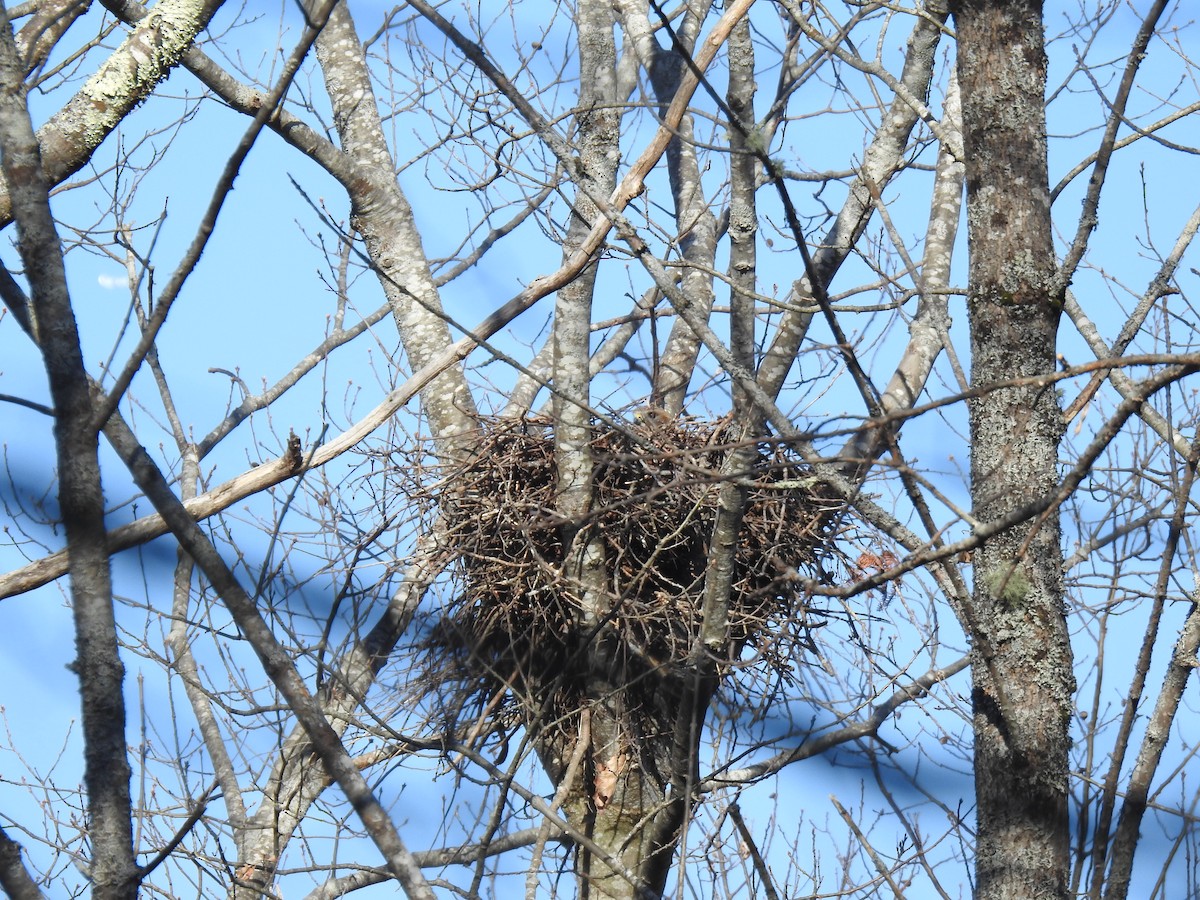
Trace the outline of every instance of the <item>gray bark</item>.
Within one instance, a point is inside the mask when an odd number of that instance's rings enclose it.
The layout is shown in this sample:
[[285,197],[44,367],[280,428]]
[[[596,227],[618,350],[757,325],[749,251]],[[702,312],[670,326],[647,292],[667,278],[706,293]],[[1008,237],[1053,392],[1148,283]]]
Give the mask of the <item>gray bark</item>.
[[26,74],[30,74],[44,65],[50,53],[74,22],[91,8],[91,0],[55,0],[40,5],[18,33],[16,39]]
[[[683,296],[699,317],[708,319],[714,302],[712,275],[715,265],[717,222],[705,193],[694,138],[694,116],[684,114],[667,149],[668,174],[675,211],[676,240],[683,264],[681,282]],[[617,5],[627,34],[631,35],[638,58],[648,74],[661,115],[665,115],[681,83],[700,25],[710,4],[701,2],[689,8],[671,46],[664,47],[654,40],[646,2],[625,2]],[[682,318],[677,318],[665,344],[652,390],[651,404],[664,408],[671,417],[681,415],[701,345],[700,339]]]
[[21,859],[21,846],[10,838],[4,829],[0,826],[0,888],[13,900],[45,900],[45,896],[40,890]]
[[1128,783],[1112,845],[1112,859],[1104,894],[1105,900],[1124,900],[1128,896],[1135,853],[1141,841],[1141,827],[1151,796],[1151,784],[1166,748],[1172,725],[1179,710],[1184,691],[1198,665],[1197,652],[1200,647],[1200,606],[1193,602],[1174,649],[1159,696],[1150,714],[1144,739]]
[[[307,734],[308,746],[330,780],[337,782],[406,894],[415,900],[433,900],[434,895],[417,862],[404,844],[389,814],[384,810],[328,720],[322,707],[308,690],[286,650],[279,643],[257,607],[194,519],[190,516],[137,438],[114,417],[107,436],[140,488],[167,523],[185,551],[192,557],[221,597],[240,630],[257,655],[264,670]],[[269,882],[276,859],[266,866],[249,870],[247,896],[257,896]]]
[[[1157,772],[1186,687],[1197,664],[1197,650],[1200,645],[1200,606],[1197,595],[1200,583],[1190,592],[1191,608],[1179,636],[1158,697],[1147,719],[1145,732],[1132,772],[1123,780],[1127,750],[1135,721],[1142,717],[1144,692],[1167,601],[1177,599],[1171,595],[1192,492],[1198,472],[1194,452],[1187,460],[1177,487],[1176,508],[1164,549],[1148,623],[1131,682],[1107,776],[1093,840],[1090,896],[1100,897],[1102,886],[1105,900],[1124,900],[1128,896],[1135,854],[1140,841],[1140,830],[1149,801],[1151,785]],[[1109,843],[1110,828],[1117,796],[1124,789],[1117,828]],[[1105,884],[1107,854],[1111,851],[1111,867]],[[1194,440],[1193,449],[1200,445],[1200,440]]]
[[[74,96],[37,133],[45,179],[51,185],[56,185],[84,166],[95,150],[132,110],[137,107],[168,74],[220,7],[223,0],[163,0],[138,25]],[[13,198],[10,190],[0,190],[0,225],[8,224],[13,218]],[[23,78],[11,83],[19,84]]]
[[[957,79],[951,74],[942,121],[943,142],[939,152],[924,254],[917,285],[920,297],[917,311],[909,328],[910,338],[898,364],[879,400],[880,412],[888,415],[912,408],[921,396],[937,358],[948,342],[951,320],[947,293],[953,250],[961,216],[964,168],[961,158],[961,106]],[[848,472],[863,471],[898,433],[899,427],[861,429],[839,455],[847,461]]]
[[[347,185],[352,207],[352,225],[363,237],[372,264],[390,304],[411,369],[418,370],[453,343],[411,207],[396,179],[396,166],[384,135],[364,51],[346,3],[335,7],[315,44],[343,151],[357,166],[361,177]],[[474,428],[475,405],[461,367],[455,366],[441,373],[420,394],[443,460],[453,460],[464,447],[463,440]]]
[[[625,705],[617,651],[602,625],[611,604],[602,542],[585,523],[591,507],[592,481],[590,379],[590,325],[596,271],[593,266],[557,293],[553,337],[553,401],[559,513],[565,517],[563,574],[567,584],[574,585],[579,604],[579,635],[589,642],[580,650],[588,708],[580,712],[581,721],[573,743],[556,729],[539,729],[534,708],[528,709],[538,753],[556,785],[567,821],[605,851],[600,855],[580,846],[576,859],[580,897],[633,897],[643,880],[640,870],[651,856],[645,845],[644,815],[662,796],[649,790],[636,759],[630,760],[630,712]],[[575,204],[563,250],[565,260],[577,253],[598,213],[594,198],[607,198],[615,188],[620,136],[620,112],[616,107],[616,52],[613,15],[607,2],[586,0],[577,6],[580,77],[579,102],[576,117],[577,167]],[[596,803],[597,785],[613,773],[617,778],[604,803]],[[575,756],[585,764],[574,768],[567,762]]]
[[[350,194],[354,226],[363,237],[372,264],[385,293],[411,366],[420,370],[448,352],[452,339],[410,206],[395,177],[395,164],[385,138],[362,45],[347,6],[338,4],[316,43],[342,149],[340,159],[327,147],[313,145]],[[295,728],[284,741],[257,809],[247,819],[239,841],[239,863],[257,873],[256,880],[264,884],[300,822],[331,781],[330,772],[308,763],[311,732],[308,726]],[[321,709],[332,721],[332,733],[340,736],[347,726],[349,711],[356,706],[403,631],[430,580],[439,572],[440,545],[436,533],[420,543],[401,588],[368,635],[343,658],[338,675],[322,699]],[[476,409],[460,366],[446,366],[421,388],[422,405],[430,421],[440,458],[450,463],[468,448]]]
[[[827,234],[812,253],[812,271],[797,279],[787,300],[796,307],[782,316],[777,333],[760,364],[758,379],[765,391],[773,397],[778,396],[793,365],[812,319],[814,288],[811,282],[814,278],[825,290],[865,230],[873,212],[872,183],[878,194],[905,163],[904,155],[911,134],[921,117],[921,109],[912,98],[923,100],[927,96],[936,60],[936,50],[942,35],[942,25],[948,14],[944,0],[928,0],[925,6],[926,15],[918,18],[908,42],[908,49],[900,81],[905,93],[895,97],[864,156],[860,176],[852,183],[849,194]],[[789,0],[786,6],[797,21],[802,18],[799,8]]]
[[97,434],[92,426],[93,404],[68,289],[61,245],[49,206],[49,186],[26,102],[22,65],[5,11],[0,7],[0,116],[0,158],[11,212],[17,223],[18,247],[30,287],[30,302],[26,321],[43,357],[54,407],[59,510],[66,533],[77,656],[72,666],[80,684],[89,839],[92,850],[89,871],[94,897],[104,900],[135,897],[140,877],[133,849],[130,784],[131,771],[125,741],[124,669],[118,646],[107,545]]
[[[975,617],[973,683],[977,825],[976,848],[976,897],[998,900],[1066,897],[1068,864],[1067,759],[1074,679],[1064,609],[1061,542],[1057,509],[1052,506],[1034,526],[1017,526],[990,537],[975,556]],[[968,307],[972,356],[971,382],[975,390],[1014,377],[1053,374],[1061,297],[1050,294],[1055,272],[1050,216],[1044,101],[1046,64],[1040,1],[961,0],[952,7],[958,32],[958,76],[962,94],[970,263]],[[970,401],[972,511],[977,521],[994,521],[1034,499],[1055,494],[1062,416],[1053,389],[1032,386],[985,391]]]

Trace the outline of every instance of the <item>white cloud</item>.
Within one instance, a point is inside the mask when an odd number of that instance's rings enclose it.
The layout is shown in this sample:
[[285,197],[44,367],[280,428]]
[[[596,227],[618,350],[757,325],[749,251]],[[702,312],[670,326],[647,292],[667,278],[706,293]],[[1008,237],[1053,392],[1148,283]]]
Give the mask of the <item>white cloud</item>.
[[100,287],[110,290],[125,288],[127,285],[127,278],[123,275],[102,274],[97,277],[97,281]]

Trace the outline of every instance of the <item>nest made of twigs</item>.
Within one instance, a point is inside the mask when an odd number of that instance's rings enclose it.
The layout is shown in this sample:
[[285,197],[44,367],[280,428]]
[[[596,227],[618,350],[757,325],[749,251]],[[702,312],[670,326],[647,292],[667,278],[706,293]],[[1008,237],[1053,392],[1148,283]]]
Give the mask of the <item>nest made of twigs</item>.
[[[776,669],[792,666],[790,647],[810,625],[810,611],[796,573],[814,575],[830,551],[822,537],[840,505],[783,443],[757,443],[751,465],[743,472],[723,473],[723,467],[737,445],[728,443],[725,424],[690,420],[595,427],[590,447],[593,463],[591,511],[585,521],[566,521],[556,510],[556,471],[552,425],[548,420],[485,423],[471,460],[444,480],[440,501],[465,585],[436,631],[434,644],[458,657],[474,676],[525,695],[544,696],[548,684],[561,693],[586,643],[603,634],[619,652],[662,674],[685,665],[701,624],[703,587],[720,491],[724,480],[736,477],[748,492],[737,545],[727,625],[729,646],[737,653],[748,644]],[[602,545],[608,581],[604,622],[586,627],[578,585],[565,575],[564,541],[592,538]]]

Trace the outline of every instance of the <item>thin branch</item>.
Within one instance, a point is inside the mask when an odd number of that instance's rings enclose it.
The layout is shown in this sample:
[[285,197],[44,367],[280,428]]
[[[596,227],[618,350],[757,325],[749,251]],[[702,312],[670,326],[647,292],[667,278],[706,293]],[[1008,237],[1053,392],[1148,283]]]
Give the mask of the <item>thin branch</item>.
[[19,317],[42,355],[55,411],[54,439],[58,474],[58,505],[66,534],[76,657],[71,666],[79,681],[84,744],[83,748],[93,894],[99,900],[121,900],[135,896],[139,881],[132,836],[131,770],[125,741],[126,713],[123,691],[124,669],[118,644],[96,433],[90,424],[93,403],[67,282],[62,244],[51,212],[44,159],[34,133],[22,77],[22,65],[5,10],[0,3],[0,136],[0,156],[9,207],[18,229],[18,248],[31,290],[25,317]]
[[[359,422],[333,440],[316,448],[307,464],[310,468],[322,466],[353,448],[391,418],[442,372],[466,358],[485,340],[493,336],[510,322],[577,274],[573,260],[557,271],[537,278],[527,287],[493,312],[463,338],[445,349],[391,392]],[[285,456],[255,467],[184,504],[197,521],[222,511],[240,500],[263,491],[299,474],[304,461]],[[61,551],[0,576],[0,599],[26,592],[61,577],[67,570],[67,553]],[[109,531],[109,554],[144,543],[169,532],[160,515],[151,515]]]
[[392,819],[377,800],[367,782],[304,683],[287,651],[278,642],[252,598],[247,594],[201,528],[172,491],[160,471],[133,434],[117,426],[109,436],[113,446],[140,487],[190,556],[195,560],[224,601],[245,638],[250,643],[268,675],[308,734],[312,747],[354,807],[371,838],[387,860],[388,866],[410,898],[417,900],[434,900],[434,895],[415,860],[402,841]]
[[[170,72],[186,48],[207,25],[224,0],[164,0],[155,6],[155,15],[140,23],[77,92],[37,133],[46,179],[50,185],[57,185],[84,166],[102,142],[151,92]],[[11,189],[0,188],[0,227],[12,221],[13,211]],[[22,84],[22,78],[18,77],[9,84]]]
[[245,160],[274,109],[279,105],[320,33],[325,20],[336,7],[337,0],[325,0],[315,15],[315,21],[308,25],[283,67],[281,76],[227,161],[193,239],[159,296],[158,301],[142,329],[141,337],[122,370],[117,376],[107,395],[99,405],[94,420],[98,430],[118,406],[122,397],[143,363],[181,290],[197,264],[215,228],[217,220]]
[[[1144,138],[1149,138],[1156,132],[1177,121],[1187,118],[1200,110],[1200,102],[1194,102],[1175,111],[1152,124],[1144,127],[1137,126],[1130,122],[1125,122],[1135,129],[1135,133],[1113,143],[1111,148],[1114,152]],[[1050,197],[1052,204],[1072,181],[1095,163],[1101,151],[1097,150],[1083,159],[1064,175],[1050,193]]]
[[1111,112],[1097,154],[1074,238],[1048,291],[1051,298],[1060,297],[1071,281],[1087,247],[1090,236],[1098,224],[1098,212],[1100,197],[1115,144],[1117,132],[1124,119],[1125,110],[1138,72],[1146,56],[1146,50],[1153,35],[1158,21],[1168,5],[1168,0],[1156,0],[1145,16],[1134,39],[1117,93],[1111,105]]
[[885,702],[875,705],[867,718],[813,738],[752,766],[711,775],[702,782],[702,790],[712,791],[724,786],[752,783],[774,774],[796,762],[823,754],[834,747],[862,738],[875,736],[880,728],[895,711],[907,703],[925,697],[933,687],[969,667],[971,658],[965,655],[948,666],[931,670],[919,678],[897,688]]
[[[1106,900],[1124,900],[1128,891],[1135,851],[1139,842],[1141,821],[1146,808],[1150,785],[1156,772],[1184,690],[1197,664],[1197,649],[1200,645],[1200,604],[1193,592],[1192,604],[1171,658],[1160,694],[1150,715],[1136,762],[1127,784],[1116,831],[1111,843],[1112,861],[1104,896]],[[1154,603],[1136,664],[1108,777],[1104,786],[1103,814],[1098,822],[1094,845],[1092,894],[1097,897],[1103,882],[1108,833],[1122,761],[1147,677],[1163,609],[1167,599],[1179,542],[1183,535],[1191,502],[1191,492],[1197,478],[1197,461],[1200,456],[1199,436],[1193,439],[1193,450],[1177,492],[1176,510],[1171,523],[1154,592]]]
[[[423,851],[414,851],[413,856],[423,868],[442,868],[453,865],[467,865],[530,845],[537,841],[542,832],[542,827],[534,827],[503,835],[483,844],[473,843],[457,847]],[[364,869],[344,876],[330,879],[306,896],[305,900],[336,900],[358,889],[391,881],[392,875],[384,870]],[[559,843],[569,842],[569,838],[563,831],[550,837]]]
[[[864,156],[860,169],[882,192],[905,163],[905,151],[914,128],[920,120],[924,103],[911,103],[908,98],[924,98],[927,94],[936,62],[936,52],[949,11],[942,0],[926,3],[927,11],[913,27],[899,83],[904,86],[903,97],[899,92],[883,117]],[[833,224],[813,253],[804,277],[793,284],[789,302],[801,308],[815,291],[828,286],[867,227],[873,208],[871,193],[859,177],[850,187],[848,195]],[[778,396],[793,365],[812,318],[812,313],[796,311],[785,314],[760,366],[759,381],[770,396]],[[815,284],[810,281],[809,270],[816,274]],[[789,0],[795,17],[799,12]],[[774,166],[777,178],[781,173]]]
[[0,393],[0,402],[5,402],[30,409],[52,418],[56,415],[52,408],[40,403],[20,397],[3,393]]
[[867,854],[879,875],[885,880],[898,900],[903,900],[904,894],[899,884],[895,881],[889,868],[868,841],[865,835],[861,830],[845,808],[839,802],[834,795],[830,795],[830,799],[839,815],[849,828]]
[[208,800],[218,785],[218,781],[214,780],[201,797],[194,801],[192,810],[173,836],[164,847],[159,850],[155,857],[142,866],[139,873],[141,878],[146,878],[160,865],[165,862],[184,839],[199,822],[207,810]]
[[[1171,251],[1165,259],[1133,311],[1123,325],[1113,344],[1110,348],[1071,292],[1067,290],[1064,309],[1097,358],[1123,354],[1142,328],[1145,319],[1161,298],[1169,293],[1178,267],[1200,228],[1200,205],[1198,205],[1180,232]],[[1064,413],[1064,421],[1070,423],[1096,394],[1105,377],[1109,378],[1122,397],[1128,392],[1129,380],[1120,372],[1097,372]],[[1166,421],[1147,410],[1151,417],[1145,419],[1152,428],[1178,449],[1187,445]]]
[[738,804],[734,802],[729,805],[728,812],[736,827],[742,844],[750,856],[755,870],[758,874],[766,900],[779,900],[779,894],[776,889],[769,868],[741,814]]

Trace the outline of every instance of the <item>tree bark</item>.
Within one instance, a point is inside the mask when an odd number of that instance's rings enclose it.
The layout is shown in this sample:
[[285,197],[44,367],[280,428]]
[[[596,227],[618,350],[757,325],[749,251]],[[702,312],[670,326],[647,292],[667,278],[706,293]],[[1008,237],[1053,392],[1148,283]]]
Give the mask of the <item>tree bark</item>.
[[[392,310],[411,369],[416,372],[453,343],[411,206],[396,179],[396,166],[383,131],[364,50],[346,3],[335,6],[315,45],[343,152],[358,166],[363,178],[346,186],[350,196],[353,226],[362,237],[374,269]],[[469,448],[477,409],[460,366],[444,370],[421,393],[422,405],[436,440],[439,459],[450,463]]]
[[94,408],[67,284],[62,248],[49,205],[49,186],[26,102],[22,65],[6,13],[0,6],[0,114],[0,155],[9,206],[19,234],[18,248],[31,291],[25,324],[41,350],[53,403],[59,510],[66,535],[77,655],[71,667],[80,680],[89,840],[92,852],[89,869],[93,897],[104,900],[135,897],[140,878],[133,847],[130,769],[125,741],[124,671],[118,644],[111,583],[96,430],[91,425]]
[[[674,207],[674,224],[682,261],[681,288],[687,303],[705,320],[710,317],[714,301],[712,274],[715,269],[717,222],[704,188],[694,133],[694,118],[689,112],[683,116],[667,149],[668,175]],[[679,88],[710,2],[693,3],[671,38],[671,47],[662,47],[654,37],[645,0],[628,0],[617,5],[627,35],[636,38],[635,45],[640,63],[648,73],[661,117],[665,115]],[[676,417],[682,413],[702,341],[682,318],[676,318],[662,353],[652,390],[651,403]]]
[[[977,815],[976,898],[1065,898],[1068,866],[1068,731],[1074,683],[1063,601],[1062,554],[1058,516],[1053,510],[1031,528],[1018,526],[991,537],[976,556],[973,691]],[[968,309],[971,337],[973,387],[977,389],[1004,379],[1053,374],[1061,297],[1049,294],[1056,268],[1051,229],[1044,106],[1046,62],[1040,0],[961,0],[952,6],[958,33],[958,70],[963,106],[970,262]],[[1029,386],[988,391],[970,401],[972,499],[977,520],[988,522],[1056,489],[1062,416],[1052,387]]]
[[[82,168],[106,137],[167,77],[198,34],[205,29],[224,0],[164,0],[131,31],[128,36],[70,100],[37,131],[44,176],[50,185],[57,185]],[[0,227],[11,222],[15,213],[11,189],[0,189]]]
[[[794,306],[782,316],[778,329],[759,366],[758,382],[771,397],[778,397],[795,362],[813,316],[811,311],[815,288],[810,282],[810,273],[826,289],[865,231],[875,208],[870,183],[880,194],[906,163],[906,152],[912,132],[920,119],[920,112],[911,97],[923,103],[927,97],[947,12],[946,0],[927,0],[909,38],[903,70],[899,81],[907,96],[896,95],[864,155],[860,175],[851,184],[848,195],[833,224],[824,237],[812,248],[812,272],[803,274],[793,285],[787,299]],[[804,17],[798,5],[788,0],[784,6],[798,23]]]
[[41,891],[21,860],[21,847],[7,835],[4,829],[0,826],[0,889],[13,900],[45,900],[45,896]]
[[[565,579],[575,587],[579,603],[578,635],[585,643],[580,652],[587,709],[581,711],[575,744],[558,729],[543,727],[539,698],[527,699],[527,711],[540,758],[564,798],[563,810],[572,825],[606,851],[606,857],[578,847],[576,861],[580,897],[632,897],[639,861],[646,859],[642,843],[637,837],[645,811],[661,797],[641,787],[640,766],[630,763],[630,712],[625,706],[619,649],[603,625],[611,606],[603,544],[586,522],[592,503],[592,421],[590,402],[590,324],[597,270],[591,266],[557,293],[553,336],[554,428],[558,512],[564,517],[563,546],[568,550],[562,566]],[[592,198],[607,199],[615,189],[620,135],[620,112],[616,106],[616,50],[612,8],[601,0],[583,0],[575,11],[579,40],[580,87],[576,125],[578,190],[563,250],[565,260],[580,249],[599,211]],[[584,762],[578,778],[566,760],[582,752]],[[605,801],[598,803],[600,784],[612,779],[616,782],[604,790]]]

